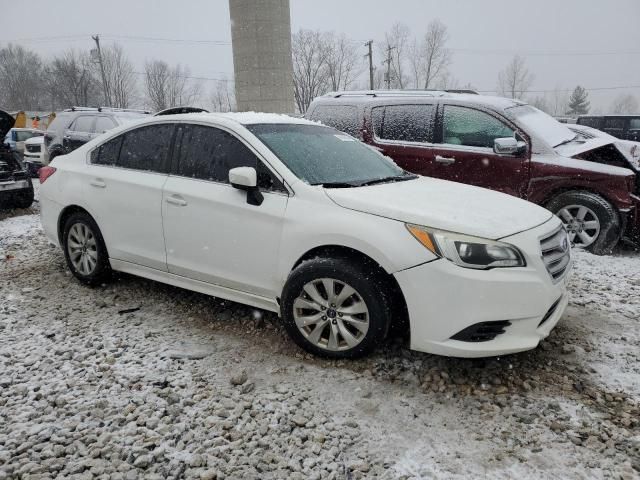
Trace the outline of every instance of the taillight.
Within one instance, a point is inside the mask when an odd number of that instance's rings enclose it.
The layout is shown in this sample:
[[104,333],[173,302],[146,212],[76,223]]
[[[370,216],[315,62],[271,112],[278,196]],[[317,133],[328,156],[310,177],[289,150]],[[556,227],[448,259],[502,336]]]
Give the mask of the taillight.
[[49,166],[45,166],[40,168],[38,172],[40,184],[43,184],[49,177],[55,173],[56,169],[56,168]]

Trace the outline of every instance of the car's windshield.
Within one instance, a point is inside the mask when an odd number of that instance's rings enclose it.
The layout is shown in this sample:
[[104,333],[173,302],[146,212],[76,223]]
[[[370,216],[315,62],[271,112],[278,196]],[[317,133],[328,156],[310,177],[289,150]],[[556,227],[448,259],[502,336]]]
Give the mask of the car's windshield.
[[547,114],[530,105],[520,105],[508,108],[507,112],[514,116],[521,125],[527,130],[531,131],[554,147],[569,142],[577,136],[566,126]]
[[246,126],[254,134],[299,178],[312,185],[339,186],[356,186],[386,179],[412,177],[384,156],[350,136],[328,127],[312,125],[288,124],[255,124]]
[[21,142],[26,140],[35,136],[41,136],[44,134],[40,132],[28,131],[16,131],[16,141]]

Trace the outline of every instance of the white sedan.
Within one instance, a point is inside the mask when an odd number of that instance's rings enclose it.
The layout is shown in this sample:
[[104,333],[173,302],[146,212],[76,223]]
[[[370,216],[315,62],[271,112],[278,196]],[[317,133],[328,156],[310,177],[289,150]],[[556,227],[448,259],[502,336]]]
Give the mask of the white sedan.
[[568,302],[566,280],[571,264],[570,245],[560,220],[545,209],[511,196],[470,186],[408,174],[385,157],[349,136],[306,120],[271,114],[211,114],[201,113],[154,117],[115,129],[40,169],[42,222],[49,240],[63,249],[70,270],[82,283],[93,284],[105,281],[113,269],[279,313],[291,338],[311,353],[336,358],[352,358],[366,354],[383,341],[392,323],[407,328],[412,350],[464,357],[501,355],[534,348],[558,322]]

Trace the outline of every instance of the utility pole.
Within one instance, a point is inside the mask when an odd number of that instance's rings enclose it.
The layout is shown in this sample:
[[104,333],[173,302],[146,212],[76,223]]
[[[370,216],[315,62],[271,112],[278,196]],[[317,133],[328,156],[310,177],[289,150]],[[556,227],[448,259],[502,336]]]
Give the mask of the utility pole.
[[385,77],[385,81],[388,90],[390,89],[391,79],[391,67],[392,59],[391,54],[392,50],[396,48],[397,47],[388,46],[387,49],[387,59],[383,62],[387,64],[387,72]]
[[99,40],[99,35],[96,34],[95,36],[92,36],[92,38],[95,42],[98,49],[96,49],[98,61],[100,65],[103,84],[104,98],[105,102],[105,106],[110,106],[106,76],[103,62],[101,52]]
[[374,78],[373,57],[372,50],[373,40],[370,40],[363,45],[368,46],[368,54],[365,55],[365,57],[368,57],[369,63],[370,90],[374,90]]

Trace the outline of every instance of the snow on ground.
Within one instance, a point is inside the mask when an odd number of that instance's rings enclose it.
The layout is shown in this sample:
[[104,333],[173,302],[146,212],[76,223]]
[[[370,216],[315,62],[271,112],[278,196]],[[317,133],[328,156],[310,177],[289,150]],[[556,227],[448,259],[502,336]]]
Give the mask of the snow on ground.
[[351,362],[320,360],[304,353],[289,341],[274,315],[124,274],[110,284],[91,289],[82,286],[68,273],[61,252],[47,244],[38,222],[37,207],[0,218],[0,478],[127,478],[317,478],[417,478],[640,478],[640,336],[638,330],[640,255],[624,251],[608,258],[577,251],[570,286],[574,296],[565,317],[538,349],[521,354],[484,360],[459,360],[412,352],[395,340],[369,358]]

